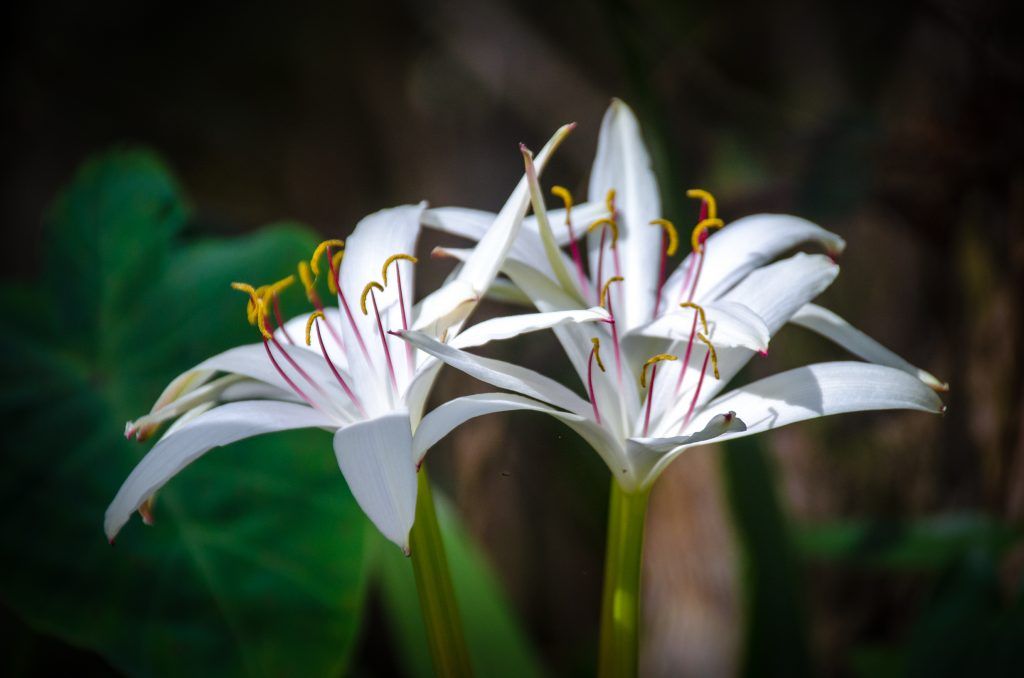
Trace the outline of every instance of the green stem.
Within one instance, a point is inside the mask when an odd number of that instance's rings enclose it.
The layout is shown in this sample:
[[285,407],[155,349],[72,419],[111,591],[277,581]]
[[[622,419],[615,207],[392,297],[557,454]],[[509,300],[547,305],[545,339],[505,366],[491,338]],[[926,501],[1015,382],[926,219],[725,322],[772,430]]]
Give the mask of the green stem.
[[640,590],[644,523],[650,492],[649,488],[633,493],[624,491],[613,478],[611,485],[601,621],[598,678],[620,678],[636,676],[638,671]]
[[424,464],[418,471],[418,491],[415,522],[410,533],[411,558],[430,651],[432,656],[436,675],[443,677],[467,677],[473,675],[437,518],[429,481]]

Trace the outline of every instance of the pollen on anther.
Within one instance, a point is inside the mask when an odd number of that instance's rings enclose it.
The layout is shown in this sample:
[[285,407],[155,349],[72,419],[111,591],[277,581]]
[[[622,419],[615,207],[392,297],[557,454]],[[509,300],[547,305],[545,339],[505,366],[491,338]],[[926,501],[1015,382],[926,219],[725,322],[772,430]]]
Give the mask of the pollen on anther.
[[305,289],[307,297],[312,301],[315,290],[314,283],[309,266],[305,260],[298,262],[297,268],[299,277],[302,284]]
[[315,276],[319,276],[319,260],[324,251],[330,247],[340,248],[344,247],[344,241],[339,239],[329,239],[322,242],[316,247],[310,260],[310,267],[314,275]]
[[587,228],[587,232],[590,233],[604,226],[608,228],[612,235],[610,247],[615,250],[619,233],[617,224],[612,218],[600,218],[591,223]]
[[718,366],[717,355],[715,348],[709,339],[703,334],[697,333],[696,338],[703,342],[707,346],[712,364],[713,368],[713,372],[715,379],[720,379],[720,375]]
[[602,372],[606,371],[600,356],[600,339],[594,336],[591,340],[593,347],[592,352],[593,350],[594,357],[599,368]]
[[573,199],[570,191],[566,188],[560,185],[556,185],[551,187],[551,193],[562,200],[566,211],[566,223],[569,223],[571,219],[571,210],[573,206]]
[[414,264],[418,264],[418,259],[414,256],[402,253],[396,253],[386,259],[382,267],[382,274],[383,282],[385,286],[388,284],[387,272],[391,264],[400,260],[405,260]]
[[682,308],[693,308],[698,314],[705,333],[706,335],[708,332],[708,328],[705,311],[700,305],[692,302],[683,302],[678,305]]
[[721,219],[715,218],[708,218],[699,222],[691,234],[691,246],[693,252],[701,252],[703,248],[703,243],[708,231],[713,228],[721,228],[725,225]]
[[[269,340],[274,338],[267,328],[266,317],[266,309],[264,301],[259,295],[254,287],[246,283],[236,282],[232,282],[230,286],[234,289],[243,292],[249,296],[249,303],[255,310],[256,323],[259,330],[264,339]],[[247,314],[250,313],[247,306]]]
[[701,199],[707,206],[707,217],[713,219],[717,217],[717,205],[714,196],[708,191],[701,189],[689,189],[686,193],[687,197],[694,199]]
[[306,323],[305,330],[305,341],[307,346],[311,346],[311,332],[314,322],[319,318],[326,320],[324,313],[318,310],[311,314]]
[[609,289],[611,284],[617,282],[623,282],[624,278],[620,276],[613,276],[607,280],[603,287],[599,296],[599,305],[603,307],[605,306]]
[[659,218],[648,222],[652,225],[660,226],[664,230],[668,237],[668,241],[666,251],[666,256],[674,256],[678,248],[678,244],[679,240],[677,231],[673,223],[667,219]]
[[368,311],[366,303],[367,297],[373,288],[383,293],[384,289],[382,285],[374,281],[370,281],[364,288],[361,295],[360,304],[361,310],[364,315],[368,315]]
[[614,218],[615,213],[616,209],[615,208],[616,191],[613,187],[606,192],[605,203],[606,207],[610,215]]
[[673,361],[678,360],[678,356],[667,354],[658,354],[648,359],[641,368],[640,382],[641,388],[646,388],[647,384],[646,378],[647,368],[654,365],[662,361]]

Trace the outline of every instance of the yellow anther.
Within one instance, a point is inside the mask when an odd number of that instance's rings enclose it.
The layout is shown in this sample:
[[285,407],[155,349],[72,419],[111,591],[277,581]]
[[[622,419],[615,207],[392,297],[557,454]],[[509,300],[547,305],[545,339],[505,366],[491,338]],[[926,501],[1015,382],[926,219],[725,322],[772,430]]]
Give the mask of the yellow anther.
[[607,209],[612,218],[614,218],[615,212],[615,204],[616,192],[614,188],[607,190],[605,201]]
[[305,329],[305,339],[307,347],[311,345],[311,332],[313,324],[318,317],[326,320],[324,313],[318,310],[310,315],[307,321]]
[[368,316],[368,312],[366,304],[367,297],[373,288],[383,293],[384,289],[382,285],[374,281],[370,281],[364,288],[361,295],[360,306],[363,314]]
[[661,361],[673,361],[678,360],[677,356],[669,354],[658,354],[648,359],[644,364],[641,371],[640,384],[643,389],[647,387],[646,376],[647,368]]
[[278,295],[293,284],[295,281],[295,275],[290,275],[265,287],[268,294],[272,296]]
[[705,334],[708,334],[708,328],[705,311],[700,305],[692,302],[684,302],[679,304],[681,308],[690,308],[695,309],[699,316]]
[[623,282],[624,278],[620,276],[613,276],[607,280],[602,289],[600,294],[599,301],[599,305],[603,307],[605,306],[605,304],[610,285],[616,282]]
[[717,217],[717,205],[714,196],[708,191],[701,189],[691,189],[686,192],[687,197],[694,199],[701,199],[707,206],[707,218],[714,219]]
[[661,226],[665,231],[668,237],[668,242],[666,250],[667,256],[673,256],[677,252],[679,240],[677,230],[672,222],[666,219],[659,219],[650,220],[650,225],[654,225]]
[[387,271],[392,263],[401,260],[405,260],[414,264],[418,264],[418,259],[414,256],[402,253],[396,253],[387,258],[382,267],[382,275],[385,287],[388,284],[387,279]]
[[595,337],[591,339],[593,346],[592,350],[596,361],[598,366],[602,372],[606,371],[600,356],[600,340]]
[[607,218],[602,218],[591,223],[587,230],[588,233],[592,232],[603,226],[607,226],[612,235],[610,248],[615,249],[618,237],[618,229],[617,224],[613,219]]
[[263,299],[258,295],[257,290],[248,284],[239,282],[231,282],[231,288],[243,292],[249,296],[249,304],[255,311],[253,320],[250,320],[250,324],[256,323],[261,334],[265,339],[269,340],[273,338],[267,327],[266,316],[266,309]]
[[329,239],[320,243],[316,248],[310,260],[310,267],[315,276],[319,276],[319,260],[324,251],[329,247],[344,248],[344,241],[339,239]]
[[303,260],[298,262],[297,268],[299,277],[305,289],[306,295],[312,304],[315,293],[314,282],[310,272],[310,268],[306,261]]
[[713,372],[716,379],[720,379],[720,377],[717,359],[717,354],[713,345],[707,337],[703,334],[697,333],[697,338],[703,342],[708,348],[713,368]]
[[556,185],[551,188],[551,193],[563,201],[566,212],[566,224],[570,223],[571,217],[571,210],[573,206],[573,200],[570,191],[566,188],[560,185]]
[[691,235],[691,241],[692,251],[696,253],[701,252],[703,248],[703,244],[700,237],[706,232],[713,228],[721,228],[725,225],[722,220],[717,218],[709,218],[703,220],[697,224]]
[[344,250],[339,250],[332,255],[331,266],[335,274],[328,276],[328,287],[331,294],[338,295],[338,289],[336,281],[336,276],[340,276],[340,264],[344,257]]

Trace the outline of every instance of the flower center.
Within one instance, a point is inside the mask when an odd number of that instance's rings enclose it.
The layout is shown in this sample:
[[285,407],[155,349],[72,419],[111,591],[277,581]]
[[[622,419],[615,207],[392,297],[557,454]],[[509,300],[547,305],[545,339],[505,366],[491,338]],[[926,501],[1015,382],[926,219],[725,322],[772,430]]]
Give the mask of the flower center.
[[305,339],[307,347],[311,345],[311,329],[314,324],[316,328],[317,336],[322,355],[336,379],[360,414],[365,417],[366,413],[364,408],[361,402],[351,389],[343,377],[337,369],[330,357],[323,339],[318,320],[323,319],[326,324],[327,322],[326,318],[323,312],[318,310],[313,313],[307,321],[305,331]]
[[713,373],[716,380],[720,379],[720,375],[718,367],[717,354],[713,345],[704,334],[698,333],[697,338],[706,345],[707,349],[703,362],[699,379],[686,415],[680,428],[680,434],[684,431],[691,421],[701,390],[707,370],[709,358],[713,367]]

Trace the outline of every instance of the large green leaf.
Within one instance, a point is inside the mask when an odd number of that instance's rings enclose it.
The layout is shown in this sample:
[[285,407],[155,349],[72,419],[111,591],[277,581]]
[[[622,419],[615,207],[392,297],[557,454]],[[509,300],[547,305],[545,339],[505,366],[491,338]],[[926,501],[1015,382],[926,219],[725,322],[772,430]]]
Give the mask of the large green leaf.
[[242,313],[244,300],[227,286],[234,279],[266,281],[287,273],[310,250],[312,235],[297,226],[273,226],[245,239],[178,244],[188,212],[177,186],[157,159],[145,152],[125,149],[88,162],[57,202],[48,222],[45,282],[31,289],[4,289],[5,314],[0,334],[0,375],[5,385],[0,401],[6,453],[0,484],[0,524],[6,537],[0,546],[0,593],[4,602],[37,629],[98,652],[115,666],[136,675],[335,675],[349,659],[361,613],[366,573],[367,525],[338,472],[327,433],[279,434],[214,451],[185,471],[158,496],[152,529],[133,520],[111,548],[100,528],[106,506],[144,448],[121,437],[124,421],[146,411],[169,378],[212,353],[255,338]]
[[[439,520],[458,605],[474,670],[480,676],[525,678],[543,675],[541,664],[510,606],[498,580],[483,555],[476,547],[460,523],[455,510],[435,491]],[[397,659],[405,673],[412,678],[430,678],[433,674],[425,631],[412,570],[406,558],[381,539],[376,551],[378,579],[391,628],[402,650]]]

